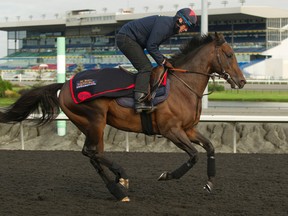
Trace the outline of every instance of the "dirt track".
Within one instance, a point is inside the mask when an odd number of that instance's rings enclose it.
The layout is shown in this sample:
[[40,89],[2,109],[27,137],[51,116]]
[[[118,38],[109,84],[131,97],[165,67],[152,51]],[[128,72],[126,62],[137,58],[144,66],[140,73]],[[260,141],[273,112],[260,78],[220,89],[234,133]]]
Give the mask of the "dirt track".
[[188,159],[185,153],[107,153],[108,156],[123,165],[130,176],[130,203],[121,203],[115,200],[107,190],[99,177],[90,164],[88,159],[82,156],[80,152],[64,151],[9,151],[1,150],[0,155],[0,216],[32,216],[47,215],[56,216],[125,215],[202,215],[219,215],[223,216],[246,215],[288,216],[288,186],[287,182],[288,176],[288,154],[217,154],[217,184],[213,193],[209,194],[202,190],[206,180],[206,156],[201,153],[198,164],[186,175],[182,179],[164,182],[155,181],[164,170],[172,170]]

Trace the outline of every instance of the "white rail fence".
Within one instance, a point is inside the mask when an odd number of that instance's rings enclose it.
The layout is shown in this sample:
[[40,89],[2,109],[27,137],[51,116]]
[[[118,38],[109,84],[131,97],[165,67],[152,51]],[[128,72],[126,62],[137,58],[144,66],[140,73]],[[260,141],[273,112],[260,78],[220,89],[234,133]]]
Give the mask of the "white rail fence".
[[[201,115],[200,121],[203,122],[225,122],[230,123],[233,127],[233,141],[232,139],[233,147],[233,153],[237,153],[237,139],[236,141],[237,134],[236,127],[237,123],[288,123],[288,115],[286,116],[263,116],[235,115]],[[23,125],[21,121],[20,125],[21,147],[22,150],[25,150],[24,136],[23,129]],[[60,114],[55,120],[65,120],[69,121],[68,117],[64,114]],[[126,134],[126,152],[129,152],[129,146],[128,131]],[[30,115],[27,120],[33,120],[37,119],[38,115]]]

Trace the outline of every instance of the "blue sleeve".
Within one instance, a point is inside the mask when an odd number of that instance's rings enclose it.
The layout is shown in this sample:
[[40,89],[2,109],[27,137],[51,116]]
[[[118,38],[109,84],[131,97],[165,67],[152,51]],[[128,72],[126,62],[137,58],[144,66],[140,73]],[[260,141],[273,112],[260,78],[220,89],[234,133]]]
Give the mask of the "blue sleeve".
[[165,57],[163,55],[159,50],[159,46],[166,40],[171,36],[171,34],[172,30],[170,29],[169,25],[164,25],[167,23],[160,22],[158,19],[155,23],[150,35],[147,41],[147,43],[146,47],[147,51],[152,57],[158,65],[161,65],[164,60]]

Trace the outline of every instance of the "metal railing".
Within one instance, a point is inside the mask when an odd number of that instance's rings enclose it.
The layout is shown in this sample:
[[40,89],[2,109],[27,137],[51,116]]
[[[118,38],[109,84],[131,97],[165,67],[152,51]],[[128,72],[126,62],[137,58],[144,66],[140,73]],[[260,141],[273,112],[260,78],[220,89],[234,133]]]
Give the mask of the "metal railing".
[[[230,123],[233,127],[233,142],[232,140],[233,146],[233,153],[237,153],[237,142],[236,138],[237,136],[236,127],[238,123],[269,123],[267,122],[274,123],[288,123],[288,116],[265,116],[239,115],[201,115],[200,120],[200,122],[225,122]],[[23,150],[25,149],[23,128],[23,124],[21,121],[20,125],[21,147],[22,151]],[[67,116],[65,114],[61,113],[55,120],[69,120]],[[126,152],[129,152],[129,143],[128,132],[126,132]],[[35,114],[34,115],[30,115],[27,119],[28,120],[34,120],[36,119],[40,116]]]

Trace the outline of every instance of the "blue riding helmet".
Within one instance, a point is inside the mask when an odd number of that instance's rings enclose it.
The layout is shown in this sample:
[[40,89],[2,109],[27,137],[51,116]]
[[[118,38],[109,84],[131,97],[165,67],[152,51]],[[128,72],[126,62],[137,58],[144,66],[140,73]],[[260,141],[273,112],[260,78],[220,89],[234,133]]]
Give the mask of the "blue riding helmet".
[[197,19],[196,13],[191,9],[189,8],[184,8],[177,11],[176,15],[177,17],[181,17],[186,25],[190,28],[192,28],[196,25]]

